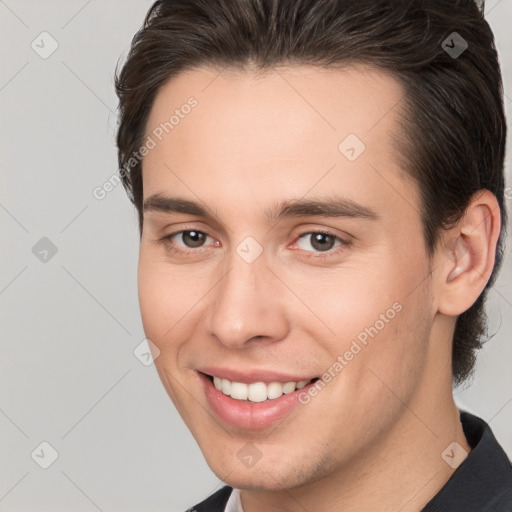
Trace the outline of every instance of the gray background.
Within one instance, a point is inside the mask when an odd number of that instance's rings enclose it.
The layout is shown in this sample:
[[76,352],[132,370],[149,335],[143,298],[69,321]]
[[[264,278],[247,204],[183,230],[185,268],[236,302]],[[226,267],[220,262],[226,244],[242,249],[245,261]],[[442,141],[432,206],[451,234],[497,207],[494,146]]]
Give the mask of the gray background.
[[[1,461],[0,466],[0,511],[181,511],[202,499],[221,484],[206,465],[194,441],[176,413],[152,366],[145,366],[132,353],[144,338],[137,301],[136,276],[138,237],[135,213],[120,184],[99,201],[91,194],[116,172],[115,132],[117,103],[113,88],[113,72],[118,58],[124,55],[152,0],[115,0],[0,0],[0,39],[1,168],[0,217],[2,225],[2,272],[0,278],[1,339],[0,400]],[[504,271],[489,298],[490,326],[496,334],[481,352],[477,372],[471,385],[456,391],[458,404],[488,420],[502,446],[512,456],[512,343],[512,278],[509,243]],[[488,1],[487,16],[495,32],[504,75],[508,118],[512,118],[512,0]],[[44,30],[60,45],[53,54],[44,60],[30,46]],[[37,465],[51,460],[51,450],[40,443],[46,440],[59,454],[48,470]],[[510,150],[507,165],[509,199],[512,195]],[[51,48],[51,40],[46,36],[42,51]],[[58,251],[53,257],[49,245],[46,236]]]

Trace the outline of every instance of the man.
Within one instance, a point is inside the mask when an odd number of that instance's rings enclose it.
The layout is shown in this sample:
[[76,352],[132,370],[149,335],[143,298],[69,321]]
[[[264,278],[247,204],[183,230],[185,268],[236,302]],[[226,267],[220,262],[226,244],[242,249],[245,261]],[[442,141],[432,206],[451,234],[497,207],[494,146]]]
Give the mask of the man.
[[387,2],[360,0],[159,0],[153,5],[115,82],[121,106],[118,139],[120,174],[139,215],[141,238],[138,281],[143,326],[155,354],[155,365],[167,392],[198,443],[212,471],[228,485],[196,507],[196,511],[357,511],[512,510],[512,467],[484,421],[456,409],[451,386],[470,377],[485,329],[484,300],[500,264],[505,216],[503,163],[505,134],[500,72],[492,34],[479,7],[472,1]]

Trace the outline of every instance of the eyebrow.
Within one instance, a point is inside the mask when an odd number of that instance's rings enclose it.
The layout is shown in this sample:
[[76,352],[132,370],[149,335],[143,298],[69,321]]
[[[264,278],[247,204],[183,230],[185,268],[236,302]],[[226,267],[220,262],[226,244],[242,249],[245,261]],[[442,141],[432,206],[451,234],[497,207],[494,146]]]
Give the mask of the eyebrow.
[[[375,211],[368,207],[351,200],[337,196],[330,196],[325,198],[311,199],[295,199],[283,201],[266,210],[264,214],[269,223],[273,223],[285,218],[312,216],[331,217],[340,217],[373,220],[378,220],[380,216]],[[168,197],[156,192],[143,202],[143,212],[155,211],[168,214],[179,213],[193,215],[214,220],[217,216],[210,212],[207,208],[196,202],[176,197]]]

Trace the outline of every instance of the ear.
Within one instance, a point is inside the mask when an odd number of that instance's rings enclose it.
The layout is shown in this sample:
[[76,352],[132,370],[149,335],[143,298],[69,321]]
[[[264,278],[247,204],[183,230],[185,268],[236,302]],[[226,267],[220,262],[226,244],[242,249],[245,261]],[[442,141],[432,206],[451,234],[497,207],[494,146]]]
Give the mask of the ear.
[[451,316],[457,316],[470,308],[480,295],[489,279],[494,267],[497,243],[501,227],[501,212],[495,196],[489,190],[481,190],[474,194],[462,218],[457,225],[446,232],[436,253],[436,259],[435,266],[439,279],[438,309],[440,313]]

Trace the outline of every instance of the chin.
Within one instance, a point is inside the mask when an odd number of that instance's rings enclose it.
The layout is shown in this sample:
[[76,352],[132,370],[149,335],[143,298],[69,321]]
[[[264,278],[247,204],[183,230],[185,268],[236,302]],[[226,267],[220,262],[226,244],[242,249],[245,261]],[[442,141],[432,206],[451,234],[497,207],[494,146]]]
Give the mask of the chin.
[[[262,468],[257,472],[254,467],[252,470],[248,470],[245,474],[238,474],[232,473],[223,480],[226,484],[237,489],[255,491],[281,491],[285,489],[289,489],[300,486],[304,483],[295,479],[291,475],[287,475],[283,478],[282,476],[275,476],[271,468],[266,469]],[[220,479],[221,475],[217,474]]]
[[265,454],[251,467],[246,467],[237,456],[237,451],[230,453],[226,451],[219,453],[207,453],[203,451],[207,464],[215,475],[229,486],[239,489],[257,491],[279,491],[296,488],[322,478],[329,466],[328,462],[319,464],[309,459],[306,466],[305,461],[295,460],[273,453],[270,458]]

